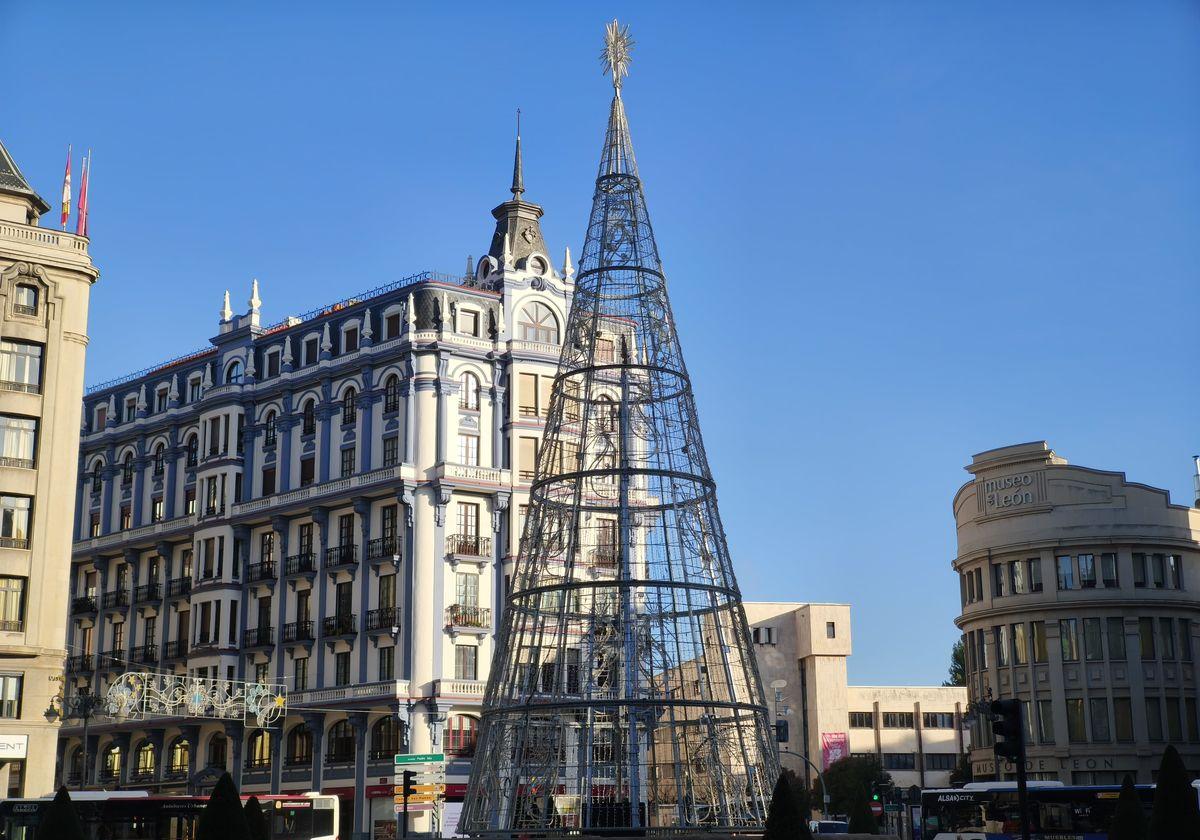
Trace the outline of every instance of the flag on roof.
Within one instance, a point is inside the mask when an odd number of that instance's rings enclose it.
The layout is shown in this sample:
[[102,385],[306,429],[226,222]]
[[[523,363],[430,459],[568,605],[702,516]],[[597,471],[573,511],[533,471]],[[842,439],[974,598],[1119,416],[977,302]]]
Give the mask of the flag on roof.
[[70,214],[71,198],[72,193],[71,188],[71,147],[69,144],[63,184],[61,204],[61,224],[65,231]]

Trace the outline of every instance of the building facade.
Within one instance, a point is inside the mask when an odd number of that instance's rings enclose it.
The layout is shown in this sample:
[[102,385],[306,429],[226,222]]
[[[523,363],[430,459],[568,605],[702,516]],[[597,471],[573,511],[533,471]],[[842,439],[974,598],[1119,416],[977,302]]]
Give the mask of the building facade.
[[522,199],[519,156],[511,198],[494,210],[495,230],[488,253],[462,278],[421,273],[271,326],[261,325],[257,282],[244,314],[233,314],[227,292],[217,335],[202,350],[93,389],[84,398],[85,431],[77,467],[79,487],[71,581],[69,680],[102,692],[125,671],[160,671],[197,678],[283,684],[289,697],[283,725],[262,730],[236,722],[187,718],[92,722],[86,746],[79,726],[64,730],[58,762],[65,782],[178,791],[227,768],[245,793],[321,790],[342,795],[342,837],[392,823],[392,755],[398,752],[446,752],[450,799],[461,799],[511,560],[515,556],[573,285],[569,253],[561,273],[553,268],[540,230],[541,208]]
[[[1080,784],[1119,784],[1128,772],[1140,783],[1151,783],[1166,743],[1175,744],[1190,769],[1200,771],[1200,728],[1194,655],[1200,608],[1195,592],[1200,582],[1200,510],[1172,504],[1166,491],[1127,481],[1124,474],[1069,465],[1042,441],[980,452],[966,469],[974,476],[953,498],[959,550],[952,566],[960,577],[962,610],[956,622],[963,632],[970,698],[1017,698],[1022,702],[1027,724],[1028,764],[1031,777]],[[976,723],[971,760],[976,778],[1011,778],[1012,767],[994,763],[990,727]]]
[[849,604],[750,603],[745,604],[767,700],[776,720],[786,722],[784,739],[780,744],[782,765],[812,782],[813,767],[827,768],[833,762],[850,755],[875,756],[899,788],[949,786],[950,776],[967,751],[965,724],[967,689],[956,687],[885,687],[848,685],[847,660],[852,651]]
[[6,148],[0,143],[0,796],[43,795],[53,791],[54,769],[53,753],[59,724],[45,714],[61,691],[65,646],[65,604],[67,600],[76,457],[80,433],[77,408],[82,393],[90,290],[99,275],[88,254],[88,239],[39,227],[39,217],[50,208],[30,187]]

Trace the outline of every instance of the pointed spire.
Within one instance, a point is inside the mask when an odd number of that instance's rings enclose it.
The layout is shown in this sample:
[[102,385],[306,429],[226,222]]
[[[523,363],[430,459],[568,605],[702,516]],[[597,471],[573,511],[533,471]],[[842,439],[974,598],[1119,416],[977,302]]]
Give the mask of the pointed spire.
[[565,249],[565,254],[562,273],[564,278],[568,283],[572,281],[575,271],[574,264],[573,266],[572,262],[570,249],[568,245]]
[[373,336],[373,330],[371,324],[371,316],[369,307],[364,308],[361,335],[363,340],[368,343]]
[[246,355],[245,373],[247,378],[252,379],[256,376],[255,353],[252,346],[248,351]]
[[511,270],[514,266],[511,232],[505,232],[503,239],[503,245],[502,258],[503,268]]
[[168,404],[178,403],[177,402],[179,398],[178,373],[174,373],[172,377],[171,383],[169,387],[168,398]]
[[229,290],[225,290],[223,298],[223,304],[220,313],[222,323],[223,322],[227,322],[231,320],[233,316],[233,312],[231,307],[230,294]]
[[475,272],[474,260],[472,255],[468,255],[466,265],[466,270],[465,277],[469,280],[474,278]]
[[516,199],[520,200],[520,196],[525,190],[523,180],[523,166],[521,148],[520,121],[520,110],[518,107],[517,112],[517,131],[514,163],[513,180],[510,189]]
[[0,141],[0,194],[6,194],[16,196],[30,203],[36,216],[49,212],[51,206],[33,190],[4,145]]
[[292,340],[290,335],[285,337],[284,349],[281,360],[284,365],[289,367],[293,364],[292,344]]
[[115,394],[110,394],[107,412],[107,424],[115,424],[117,419],[116,414],[116,407]]
[[408,296],[405,313],[407,328],[407,332],[411,333],[415,330],[416,321],[414,301],[414,295],[410,292]]
[[136,407],[138,411],[144,411],[147,407],[146,385],[143,382],[139,390],[138,401],[137,399]]
[[332,348],[330,329],[328,320],[323,327],[322,336],[320,344],[320,348],[322,352],[329,352]]
[[259,313],[262,301],[260,297],[257,278],[252,279],[252,289],[250,298],[248,302],[251,313]]

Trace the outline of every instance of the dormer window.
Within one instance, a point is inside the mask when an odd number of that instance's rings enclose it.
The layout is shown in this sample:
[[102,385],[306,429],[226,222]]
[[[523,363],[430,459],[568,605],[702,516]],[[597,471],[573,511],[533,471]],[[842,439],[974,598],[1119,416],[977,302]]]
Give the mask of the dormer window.
[[315,335],[306,339],[303,344],[304,352],[304,365],[310,365],[316,364],[319,358],[319,338]]
[[474,310],[460,309],[458,313],[458,332],[465,335],[479,337],[480,317],[480,313]]
[[169,390],[166,385],[156,389],[155,398],[155,412],[160,413],[167,410],[169,397]]
[[384,324],[384,339],[389,340],[394,339],[399,337],[401,330],[401,315],[398,311],[385,315]]
[[343,333],[343,352],[347,354],[356,352],[359,348],[359,331],[357,326],[347,327]]
[[226,384],[242,384],[243,376],[244,369],[241,360],[233,360],[226,370],[225,380]]
[[200,376],[195,376],[189,380],[188,387],[188,402],[197,402],[201,397],[201,392],[202,382]]
[[103,431],[107,422],[107,403],[101,403],[95,407],[93,432]]
[[32,315],[36,315],[38,311],[38,300],[39,296],[37,287],[25,284],[18,284],[15,289],[14,310],[15,314]]
[[280,375],[280,361],[281,355],[279,349],[268,351],[266,358],[266,367],[267,377],[276,377]]
[[124,422],[131,422],[136,418],[137,404],[137,398],[132,396],[125,399],[124,410]]
[[521,339],[525,341],[554,344],[558,344],[558,324],[555,315],[547,305],[534,301],[522,309],[518,325]]

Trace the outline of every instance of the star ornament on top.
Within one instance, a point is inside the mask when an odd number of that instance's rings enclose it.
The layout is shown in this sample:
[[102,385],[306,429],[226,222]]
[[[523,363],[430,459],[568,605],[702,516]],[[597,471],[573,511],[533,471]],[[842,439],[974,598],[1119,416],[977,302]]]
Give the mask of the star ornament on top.
[[605,47],[601,55],[601,61],[604,68],[604,72],[611,75],[614,89],[619,92],[622,86],[623,77],[628,76],[628,69],[631,58],[631,52],[634,42],[630,36],[628,24],[622,27],[615,18],[611,23],[606,25],[605,42]]

